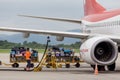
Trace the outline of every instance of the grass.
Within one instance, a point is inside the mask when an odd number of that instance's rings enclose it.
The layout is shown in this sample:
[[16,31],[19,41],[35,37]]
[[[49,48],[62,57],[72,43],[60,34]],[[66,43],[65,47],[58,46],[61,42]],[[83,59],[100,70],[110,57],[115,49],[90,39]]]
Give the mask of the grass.
[[0,53],[10,53],[11,49],[0,49]]
[[[11,49],[0,49],[0,53],[10,53]],[[43,53],[44,51],[44,49],[34,49],[36,50],[40,53]]]
[[[0,53],[10,53],[11,49],[0,49]],[[40,53],[44,53],[44,50],[46,49],[34,49],[36,50]],[[75,49],[75,52],[78,53],[79,53],[79,49]]]

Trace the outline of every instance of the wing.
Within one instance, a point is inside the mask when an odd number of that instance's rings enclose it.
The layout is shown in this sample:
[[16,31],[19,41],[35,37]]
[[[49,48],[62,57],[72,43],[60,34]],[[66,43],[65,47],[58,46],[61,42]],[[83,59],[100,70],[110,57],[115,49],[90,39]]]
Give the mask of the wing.
[[49,35],[54,36],[67,37],[74,38],[85,39],[89,39],[87,38],[98,36],[107,37],[113,40],[119,44],[120,44],[120,37],[118,36],[111,35],[99,34],[92,34],[88,33],[90,34],[84,33],[80,33],[72,32],[68,32],[56,31],[42,30],[29,29],[17,28],[1,27],[0,26],[0,31],[5,31],[16,32],[20,32],[30,34],[30,33],[37,34]]
[[74,23],[81,24],[81,20],[75,20],[67,19],[55,18],[43,17],[33,16],[23,15],[19,15],[17,16],[27,17],[36,18],[49,20],[59,21],[66,22]]
[[71,32],[66,32],[56,31],[42,30],[29,29],[17,28],[1,27],[0,26],[0,31],[4,31],[17,32],[27,33],[40,34],[47,35],[58,36],[65,37],[78,38],[84,39],[88,37],[90,35],[88,34],[79,33]]

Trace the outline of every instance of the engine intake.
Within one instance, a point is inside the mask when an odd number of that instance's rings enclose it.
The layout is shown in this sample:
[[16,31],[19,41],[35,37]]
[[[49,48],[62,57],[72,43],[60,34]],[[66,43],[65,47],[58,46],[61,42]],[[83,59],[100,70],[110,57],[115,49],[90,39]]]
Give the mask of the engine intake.
[[88,63],[92,64],[96,64],[96,63],[100,65],[108,65],[113,63],[117,59],[118,53],[118,49],[116,43],[111,40],[111,39],[103,37],[95,37],[91,38],[87,40],[81,45],[80,49],[80,53],[84,61],[86,61]]
[[105,62],[110,60],[112,57],[113,56],[112,53],[115,53],[114,49],[111,49],[114,47],[108,42],[102,42],[98,44],[97,45],[94,51],[95,60],[96,58],[97,60]]

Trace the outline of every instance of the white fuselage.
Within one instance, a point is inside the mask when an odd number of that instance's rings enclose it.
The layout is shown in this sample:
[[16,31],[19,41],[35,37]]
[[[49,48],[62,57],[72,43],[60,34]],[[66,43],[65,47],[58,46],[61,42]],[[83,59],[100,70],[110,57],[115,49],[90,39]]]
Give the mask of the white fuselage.
[[120,15],[118,16],[117,16],[104,20],[96,22],[92,22],[84,21],[83,19],[83,23],[85,26],[86,32],[96,34],[104,34],[116,36],[120,36]]

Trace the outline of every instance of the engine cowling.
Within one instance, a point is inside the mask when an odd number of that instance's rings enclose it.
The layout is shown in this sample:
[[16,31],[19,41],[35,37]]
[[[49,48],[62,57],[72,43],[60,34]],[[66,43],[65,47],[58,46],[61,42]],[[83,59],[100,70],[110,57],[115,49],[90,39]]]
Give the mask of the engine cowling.
[[28,38],[30,35],[30,33],[23,33],[23,36],[24,38]]
[[81,45],[80,50],[81,57],[82,57],[84,61],[90,64],[94,64],[93,65],[95,64],[102,65],[108,65],[114,63],[117,58],[118,54],[118,50],[117,45],[115,42],[108,38],[102,37],[95,37],[91,38],[87,40]]
[[59,41],[63,41],[64,39],[64,37],[60,36],[56,36],[56,40]]

